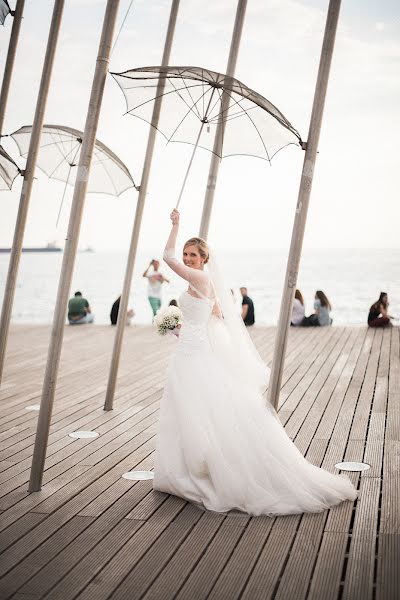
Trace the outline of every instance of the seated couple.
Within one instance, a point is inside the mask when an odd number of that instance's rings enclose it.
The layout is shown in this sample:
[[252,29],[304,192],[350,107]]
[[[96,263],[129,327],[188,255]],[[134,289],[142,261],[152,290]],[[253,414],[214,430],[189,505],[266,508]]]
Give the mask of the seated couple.
[[330,316],[330,312],[332,309],[330,302],[324,292],[320,290],[316,291],[314,303],[314,313],[307,317],[305,315],[305,307],[303,297],[300,291],[296,288],[292,311],[291,326],[301,326],[305,327],[314,326],[329,326],[332,324],[332,320]]

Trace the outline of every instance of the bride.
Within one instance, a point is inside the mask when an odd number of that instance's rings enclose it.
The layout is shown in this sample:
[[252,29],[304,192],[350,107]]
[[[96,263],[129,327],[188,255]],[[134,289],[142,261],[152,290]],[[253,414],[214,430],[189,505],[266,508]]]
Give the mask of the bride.
[[175,258],[175,248],[179,225],[179,213],[175,208],[171,214],[172,228],[164,253],[164,260],[179,276],[188,282],[188,288],[178,300],[184,316],[177,349],[170,361],[166,386],[162,400],[156,447],[154,489],[179,496],[210,510],[224,512],[234,509],[253,515],[280,515],[321,511],[345,500],[355,500],[357,493],[350,480],[344,476],[334,475],[307,462],[287,435],[274,409],[262,399],[268,380],[268,373],[235,309],[230,292],[224,287],[222,278],[205,241],[194,237],[184,244],[183,264]]

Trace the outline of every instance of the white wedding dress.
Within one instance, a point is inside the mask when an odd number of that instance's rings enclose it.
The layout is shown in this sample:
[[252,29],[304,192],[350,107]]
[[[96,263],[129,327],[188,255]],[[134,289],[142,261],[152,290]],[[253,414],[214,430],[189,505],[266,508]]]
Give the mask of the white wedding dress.
[[196,297],[187,291],[179,298],[179,305],[183,313],[183,322],[176,350],[171,358],[164,394],[162,399],[156,447],[154,489],[184,498],[212,511],[225,512],[236,509],[252,515],[280,515],[321,511],[345,500],[355,500],[357,493],[350,480],[344,476],[335,475],[312,465],[305,459],[287,435],[273,408],[266,405],[261,391],[241,374],[240,363],[235,362],[236,350],[230,346],[222,320],[212,314],[215,299],[206,297],[207,275],[202,272],[203,280],[195,279],[195,292],[190,272],[195,270],[184,266],[173,258],[172,250],[166,260],[173,269],[188,280]]

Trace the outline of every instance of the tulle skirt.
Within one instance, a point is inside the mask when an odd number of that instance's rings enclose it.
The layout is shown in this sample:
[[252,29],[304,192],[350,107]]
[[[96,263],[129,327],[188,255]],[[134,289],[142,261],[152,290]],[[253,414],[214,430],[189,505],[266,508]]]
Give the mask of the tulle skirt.
[[263,396],[224,366],[206,344],[201,351],[186,353],[178,350],[171,358],[166,386],[162,400],[156,447],[154,489],[184,498],[212,511],[225,512],[235,509],[253,515],[281,515],[322,511],[345,500],[354,500],[358,494],[348,477],[333,474],[312,465],[305,459],[287,435],[272,407],[266,407]]

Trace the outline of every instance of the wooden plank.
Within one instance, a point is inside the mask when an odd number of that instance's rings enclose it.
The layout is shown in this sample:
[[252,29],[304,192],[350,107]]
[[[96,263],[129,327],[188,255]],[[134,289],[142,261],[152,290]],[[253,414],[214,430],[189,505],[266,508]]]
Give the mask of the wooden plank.
[[376,600],[398,600],[400,587],[400,533],[393,534],[381,534],[378,538],[378,553],[377,570],[376,593]]
[[185,540],[205,513],[190,503],[183,509],[153,544],[147,553],[132,568],[125,579],[121,583],[113,594],[113,600],[124,600],[127,598],[142,597],[151,584],[169,561]]
[[360,489],[360,494],[356,508],[356,513],[349,553],[348,561],[343,590],[343,600],[354,600],[354,598],[373,599],[373,591],[375,554],[380,488],[380,480],[373,478],[366,478],[361,480]]
[[[351,503],[344,503],[325,513],[274,518],[248,518],[201,512],[185,502],[151,491],[151,481],[137,484],[121,479],[121,473],[134,467],[152,469],[158,404],[165,375],[164,370],[172,344],[161,344],[150,327],[128,335],[121,364],[116,411],[105,414],[101,411],[112,330],[94,326],[85,337],[67,327],[68,342],[62,361],[46,474],[46,484],[40,493],[27,495],[25,484],[37,415],[24,410],[26,401],[39,396],[49,329],[28,328],[11,334],[11,363],[7,368],[5,387],[0,394],[6,411],[0,417],[0,438],[4,443],[0,482],[10,487],[2,488],[0,542],[3,547],[4,592],[16,598],[128,598],[137,593],[147,599],[188,598],[284,598],[288,600],[360,597],[392,598],[398,584],[399,533],[400,413],[400,385],[399,328],[379,332],[366,328],[335,328],[291,331],[283,383],[280,417],[309,461],[334,472],[334,464],[343,459],[368,460],[373,468],[366,472],[349,476],[362,492],[354,511]],[[266,361],[271,358],[274,329],[255,328],[251,334]],[[103,435],[92,442],[73,441],[66,435],[75,424],[77,428],[98,428]],[[20,345],[30,337],[38,337],[39,352],[34,357]],[[88,353],[81,369],[73,365],[77,345]],[[90,357],[89,350],[96,346],[96,356]]]
[[[342,378],[354,341],[354,332],[353,335],[349,335],[326,379],[322,388],[317,392],[313,403],[308,413],[306,418],[299,429],[295,438],[297,446],[304,454],[314,434],[317,429],[334,393]],[[342,391],[339,386],[339,392],[342,396]],[[331,420],[331,430],[333,425]],[[294,428],[292,424],[292,432]]]
[[[125,522],[132,524],[139,523],[140,527],[134,535],[122,545],[118,544],[117,539],[113,548],[108,547],[107,555],[108,561],[105,565],[103,555],[104,551],[100,554],[97,548],[95,552],[90,554],[88,560],[84,561],[85,565],[84,573],[82,570],[82,562],[78,567],[79,585],[86,586],[79,596],[82,600],[102,600],[108,598],[125,578],[132,568],[149,549],[155,541],[184,508],[186,504],[182,499],[170,496],[155,513],[154,518],[145,522],[129,519]],[[54,588],[48,596],[49,600],[59,600],[61,588],[63,600],[76,596],[77,573],[75,572],[70,583],[73,588],[74,596],[70,595],[70,589],[63,585],[59,588]],[[110,561],[110,551],[113,555]]]
[[[61,581],[63,573],[67,573],[76,566],[80,564],[80,560],[86,560],[87,555],[101,544],[103,546],[108,543],[115,547],[115,537],[119,544],[123,543],[133,535],[140,525],[138,521],[133,525],[124,525],[124,518],[127,512],[147,495],[151,488],[151,482],[147,481],[140,484],[135,483],[129,488],[125,488],[125,494],[114,503],[109,505],[100,518],[91,519],[92,523],[75,537],[67,547],[54,553],[49,561],[49,552],[43,552],[43,546],[41,546],[22,563],[25,567],[30,565],[28,578],[25,570],[18,574],[19,592],[37,594],[41,597]],[[18,567],[11,572],[17,574]]]
[[288,554],[295,538],[300,521],[300,516],[294,514],[293,516],[281,517],[276,519],[266,543],[246,584],[243,592],[241,596],[242,600],[267,600],[273,598],[279,577],[286,562]]
[[[104,485],[108,485],[111,476],[114,481],[120,478],[123,466],[118,465],[100,477],[101,469],[99,468],[97,477],[93,480],[88,480],[89,485],[83,485],[83,490],[80,485],[73,481],[74,486],[70,493],[69,501],[67,502],[65,498],[61,496],[61,508],[57,504],[50,507],[46,506],[46,512],[52,512],[47,519],[41,522],[35,529],[28,533],[9,549],[4,552],[0,569],[0,573],[3,568],[5,573],[17,562],[21,561],[37,547],[46,540],[66,523],[75,516],[96,497],[101,493]],[[148,450],[140,448],[137,454],[137,460]],[[129,457],[125,464],[132,464],[132,457]],[[46,499],[43,504],[49,501]],[[38,510],[36,506],[35,512]]]
[[[209,595],[208,600],[232,600],[240,598],[245,585],[258,559],[267,539],[270,534],[274,519],[267,517],[258,517],[251,519],[232,555],[230,559],[221,573],[215,585]],[[158,598],[162,598],[161,594],[162,588],[160,582]]]
[[219,576],[229,559],[233,551],[243,534],[249,520],[247,515],[230,518],[226,518],[214,537],[201,559],[196,565],[180,590],[176,597],[177,599],[196,598],[196,600],[207,599],[213,587]]
[[340,587],[343,569],[349,537],[347,533],[326,531],[323,535],[321,545],[319,549],[316,567],[312,579],[310,588],[307,597],[308,600],[319,600],[322,598],[325,600],[337,600],[340,596]]

